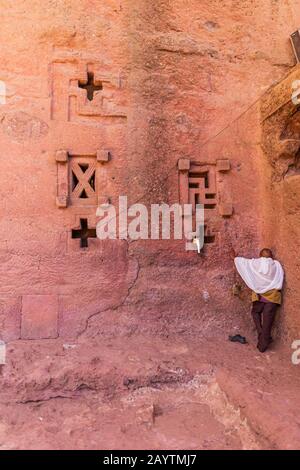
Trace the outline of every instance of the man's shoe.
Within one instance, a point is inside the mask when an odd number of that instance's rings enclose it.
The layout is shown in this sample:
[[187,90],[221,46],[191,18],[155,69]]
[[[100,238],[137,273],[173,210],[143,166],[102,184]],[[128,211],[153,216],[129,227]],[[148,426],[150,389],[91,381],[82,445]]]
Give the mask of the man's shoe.
[[238,342],[242,344],[247,344],[247,342],[246,338],[238,334],[238,335],[233,336],[229,336],[229,341],[234,342]]

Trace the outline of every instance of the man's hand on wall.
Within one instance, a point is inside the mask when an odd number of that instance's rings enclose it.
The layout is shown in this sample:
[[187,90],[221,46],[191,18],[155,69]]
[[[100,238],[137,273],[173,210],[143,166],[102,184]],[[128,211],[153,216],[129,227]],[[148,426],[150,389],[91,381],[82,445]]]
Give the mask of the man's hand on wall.
[[233,259],[237,256],[236,252],[232,246],[231,247],[229,253],[230,258],[233,260],[235,260]]

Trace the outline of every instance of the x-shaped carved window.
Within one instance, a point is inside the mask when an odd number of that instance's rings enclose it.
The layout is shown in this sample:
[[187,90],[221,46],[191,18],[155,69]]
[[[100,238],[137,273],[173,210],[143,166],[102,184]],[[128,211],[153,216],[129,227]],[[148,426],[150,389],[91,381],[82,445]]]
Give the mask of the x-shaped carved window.
[[71,203],[76,204],[85,204],[89,205],[93,204],[97,204],[97,189],[96,160],[92,158],[86,157],[72,157],[70,160],[70,197]]
[[99,167],[109,162],[111,158],[111,151],[104,149],[98,149],[94,155],[72,155],[66,150],[57,150],[55,156],[57,164],[57,190],[56,205],[60,208],[67,208],[69,204],[74,205],[88,205],[86,206],[97,205],[100,197],[103,202],[103,196],[100,196],[99,192],[100,180]]

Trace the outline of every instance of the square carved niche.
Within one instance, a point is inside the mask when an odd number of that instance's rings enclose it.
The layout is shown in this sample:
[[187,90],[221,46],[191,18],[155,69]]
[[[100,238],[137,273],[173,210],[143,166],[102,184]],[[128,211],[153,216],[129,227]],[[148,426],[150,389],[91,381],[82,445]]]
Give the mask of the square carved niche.
[[109,162],[110,158],[110,152],[102,150],[92,155],[83,155],[71,154],[66,151],[60,151],[56,152],[57,172],[57,194],[56,203],[59,208],[65,208],[69,206],[97,206],[100,200],[100,174],[102,165]]

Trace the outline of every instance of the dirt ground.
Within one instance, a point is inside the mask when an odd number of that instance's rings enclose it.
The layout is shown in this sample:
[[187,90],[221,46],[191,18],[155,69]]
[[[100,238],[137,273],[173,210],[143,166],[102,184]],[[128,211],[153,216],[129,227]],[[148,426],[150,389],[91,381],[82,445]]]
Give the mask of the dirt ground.
[[81,337],[77,342],[67,344],[60,341],[19,341],[8,344],[7,364],[1,370],[0,418],[0,449],[105,449],[109,450],[162,449],[178,450],[183,449],[300,449],[300,412],[298,404],[300,389],[300,377],[297,367],[291,361],[292,351],[275,341],[269,352],[261,354],[256,351],[254,333],[249,339],[249,345],[232,344],[223,334],[207,334],[197,340],[172,339],[153,337],[130,336],[110,339]]

